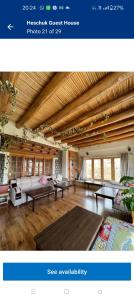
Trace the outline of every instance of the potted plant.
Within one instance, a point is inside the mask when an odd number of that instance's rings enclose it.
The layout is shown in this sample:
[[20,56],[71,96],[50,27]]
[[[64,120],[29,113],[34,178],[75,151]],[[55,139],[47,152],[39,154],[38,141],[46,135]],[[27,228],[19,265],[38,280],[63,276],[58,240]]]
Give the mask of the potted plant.
[[123,203],[127,208],[130,212],[131,210],[132,218],[132,223],[134,226],[134,187],[130,187],[129,189],[126,189],[122,191],[123,199]]
[[134,181],[134,177],[128,176],[124,176],[120,179],[120,183],[124,184],[125,185],[130,181]]

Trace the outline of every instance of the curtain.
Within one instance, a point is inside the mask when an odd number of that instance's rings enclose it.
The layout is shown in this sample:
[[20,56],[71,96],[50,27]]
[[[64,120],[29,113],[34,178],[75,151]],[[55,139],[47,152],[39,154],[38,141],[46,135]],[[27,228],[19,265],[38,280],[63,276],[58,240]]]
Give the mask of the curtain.
[[121,177],[129,175],[128,174],[128,153],[122,153],[121,156]]
[[81,180],[82,179],[86,178],[86,161],[83,157],[82,159],[82,166],[80,176]]

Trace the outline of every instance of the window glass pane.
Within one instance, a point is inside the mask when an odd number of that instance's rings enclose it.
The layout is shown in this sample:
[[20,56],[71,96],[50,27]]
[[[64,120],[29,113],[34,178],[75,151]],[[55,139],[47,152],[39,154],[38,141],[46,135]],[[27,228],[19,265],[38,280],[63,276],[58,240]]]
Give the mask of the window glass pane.
[[121,171],[120,162],[120,158],[116,158],[114,159],[114,163],[115,177],[115,181],[118,181],[118,183],[121,177]]
[[30,177],[32,174],[33,161],[29,159],[28,162],[28,168],[27,172]]
[[35,167],[35,175],[39,175],[39,162],[40,161],[36,160]]
[[104,179],[107,180],[111,180],[111,159],[103,159],[104,173]]
[[99,159],[94,159],[94,178],[97,179],[101,179],[101,160]]
[[16,160],[16,175],[15,173],[16,177],[17,178],[21,177],[22,161],[22,158],[21,157],[17,157]]
[[92,160],[90,159],[91,160],[86,160],[86,178],[92,178]]
[[39,164],[39,175],[42,175],[43,173],[43,161],[40,161]]

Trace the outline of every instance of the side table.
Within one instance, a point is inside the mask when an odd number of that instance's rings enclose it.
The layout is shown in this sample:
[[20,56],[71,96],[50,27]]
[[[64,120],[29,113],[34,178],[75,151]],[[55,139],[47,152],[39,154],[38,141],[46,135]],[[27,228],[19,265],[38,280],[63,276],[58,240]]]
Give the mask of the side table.
[[9,193],[2,193],[4,194],[0,194],[0,205],[4,204],[8,204],[9,198]]

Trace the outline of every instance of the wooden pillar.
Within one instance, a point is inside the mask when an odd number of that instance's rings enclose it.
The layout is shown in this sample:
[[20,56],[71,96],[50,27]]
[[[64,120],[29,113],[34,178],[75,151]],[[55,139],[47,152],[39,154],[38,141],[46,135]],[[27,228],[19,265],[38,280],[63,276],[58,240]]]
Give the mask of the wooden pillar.
[[115,180],[115,171],[114,158],[111,158],[111,179],[114,180]]
[[36,161],[36,158],[34,156],[33,161],[33,176],[35,176],[35,167],[36,163],[35,165]]
[[43,159],[43,175],[45,175],[45,159]]

